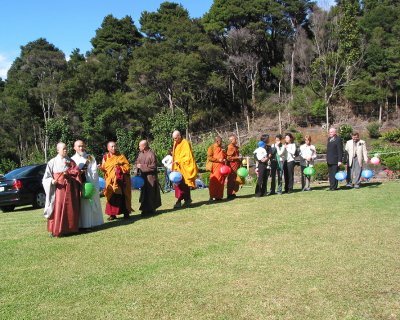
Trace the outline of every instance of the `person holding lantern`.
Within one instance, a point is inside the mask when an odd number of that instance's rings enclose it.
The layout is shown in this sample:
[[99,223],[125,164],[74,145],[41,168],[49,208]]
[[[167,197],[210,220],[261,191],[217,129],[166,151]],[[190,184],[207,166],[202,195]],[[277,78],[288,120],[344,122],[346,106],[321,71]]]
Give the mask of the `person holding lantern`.
[[57,144],[57,156],[48,162],[45,173],[43,177],[42,182],[46,195],[46,202],[44,210],[44,216],[48,221],[48,230],[51,236],[56,237],[80,231],[79,230],[80,200],[81,178],[79,169],[75,162],[67,156],[67,148],[65,144],[61,142]]
[[75,155],[71,157],[72,159],[77,165],[81,171],[81,178],[83,185],[83,190],[85,187],[85,183],[92,184],[94,191],[89,198],[82,197],[81,199],[80,212],[79,227],[85,229],[89,229],[104,223],[100,199],[98,191],[99,189],[99,179],[95,157],[85,152],[85,143],[81,140],[77,140],[74,144]]
[[[182,200],[184,200],[184,206],[187,207],[192,203],[190,188],[195,188],[195,181],[197,177],[198,171],[197,166],[190,143],[186,139],[182,138],[181,133],[177,130],[173,132],[172,137],[174,141],[172,155],[173,159],[172,166],[172,171],[170,177],[171,181],[175,184],[175,197],[177,198],[177,202],[175,203],[174,208],[182,208]],[[178,183],[171,179],[171,175],[177,176],[176,173],[178,173],[183,178]]]
[[261,197],[266,195],[267,189],[268,176],[270,175],[271,167],[271,162],[272,152],[271,148],[268,144],[269,136],[268,134],[263,134],[260,139],[258,144],[258,148],[254,152],[256,159],[257,181],[255,192],[255,197]]
[[227,148],[226,154],[229,167],[231,168],[231,172],[228,176],[227,181],[227,199],[232,199],[236,198],[236,194],[238,191],[241,184],[243,184],[242,179],[237,175],[237,171],[241,165],[241,158],[239,153],[239,149],[237,145],[237,139],[235,135],[231,135],[229,138],[229,144]]
[[307,134],[304,138],[305,143],[300,146],[300,157],[301,175],[302,191],[311,191],[310,185],[311,181],[311,175],[306,175],[304,172],[305,169],[310,166],[311,168],[314,164],[314,160],[317,158],[316,150],[315,146],[311,144],[311,136]]
[[229,175],[230,171],[231,171],[230,167],[226,166],[226,155],[225,151],[222,147],[222,139],[219,135],[215,139],[215,143],[211,145],[208,149],[207,154],[207,160],[212,163],[211,172],[209,182],[209,189],[210,201],[218,200],[222,200],[224,192],[224,185],[226,176]]
[[352,139],[346,142],[345,149],[348,154],[348,164],[347,164],[350,169],[350,175],[348,183],[356,189],[358,189],[360,186],[361,175],[363,167],[363,163],[368,163],[368,157],[365,140],[360,140],[359,133],[355,132],[352,135]]

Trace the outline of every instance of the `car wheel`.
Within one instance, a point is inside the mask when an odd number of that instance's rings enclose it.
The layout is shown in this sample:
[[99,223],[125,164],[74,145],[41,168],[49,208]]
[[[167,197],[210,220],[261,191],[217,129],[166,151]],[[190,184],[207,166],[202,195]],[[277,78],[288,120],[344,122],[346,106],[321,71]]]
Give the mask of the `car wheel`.
[[15,208],[16,207],[11,205],[9,206],[4,206],[0,207],[0,209],[4,212],[12,212]]
[[35,208],[43,208],[45,207],[46,199],[46,194],[42,191],[38,191],[40,192],[36,193],[33,201],[32,206]]

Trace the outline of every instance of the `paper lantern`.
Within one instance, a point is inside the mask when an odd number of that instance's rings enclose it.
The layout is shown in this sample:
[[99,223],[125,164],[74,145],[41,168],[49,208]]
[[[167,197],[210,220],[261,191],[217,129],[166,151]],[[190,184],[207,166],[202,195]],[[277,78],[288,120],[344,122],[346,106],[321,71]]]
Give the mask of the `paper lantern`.
[[99,189],[101,190],[105,189],[106,185],[105,179],[101,177],[99,177]]
[[307,167],[303,170],[304,175],[308,176],[312,176],[315,175],[316,171],[314,167],[309,166]]
[[143,187],[145,182],[143,178],[140,176],[133,176],[135,177],[131,177],[131,185],[132,189],[139,189]]
[[346,172],[344,171],[340,171],[336,173],[335,176],[336,180],[341,181],[346,180],[347,176]]
[[373,159],[372,157],[370,161],[371,163],[371,164],[375,165],[379,165],[380,163],[380,159],[377,157],[373,157]]
[[169,175],[169,178],[172,183],[179,184],[182,180],[182,174],[180,172],[176,171],[172,171]]
[[247,165],[247,160],[245,159],[242,160],[242,165],[245,166]]
[[372,178],[374,176],[374,172],[372,170],[366,169],[364,171],[363,169],[361,176],[366,179],[368,180]]
[[91,199],[93,196],[95,191],[95,187],[93,183],[89,182],[85,182],[82,189],[82,197],[85,199]]
[[248,170],[246,168],[242,167],[237,170],[237,174],[239,177],[244,178],[248,176]]
[[231,172],[231,168],[229,167],[230,166],[224,165],[220,167],[220,173],[225,176],[230,174]]

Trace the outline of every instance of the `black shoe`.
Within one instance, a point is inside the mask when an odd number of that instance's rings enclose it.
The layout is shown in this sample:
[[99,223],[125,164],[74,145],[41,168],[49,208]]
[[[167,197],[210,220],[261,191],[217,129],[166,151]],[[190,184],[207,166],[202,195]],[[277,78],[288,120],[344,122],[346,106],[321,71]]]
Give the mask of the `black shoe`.
[[129,213],[125,213],[123,216],[124,219],[129,219],[130,215],[129,217]]

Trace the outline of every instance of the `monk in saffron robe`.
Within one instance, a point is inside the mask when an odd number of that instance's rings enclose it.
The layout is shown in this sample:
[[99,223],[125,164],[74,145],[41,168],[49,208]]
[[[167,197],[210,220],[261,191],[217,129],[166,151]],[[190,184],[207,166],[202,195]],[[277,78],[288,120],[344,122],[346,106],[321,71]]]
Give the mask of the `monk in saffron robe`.
[[44,210],[44,215],[48,220],[48,230],[51,236],[57,237],[71,233],[75,233],[79,231],[80,198],[81,178],[79,169],[73,160],[67,156],[67,149],[65,143],[57,143],[57,156],[48,162],[42,182],[46,195],[46,204]]
[[195,161],[191,146],[189,142],[185,139],[183,139],[179,131],[174,131],[172,136],[174,141],[173,150],[173,158],[172,171],[177,171],[181,173],[183,177],[182,181],[178,184],[175,184],[175,196],[177,199],[177,201],[173,208],[181,208],[182,206],[181,200],[184,200],[184,206],[189,206],[192,201],[190,191],[191,188],[195,188],[195,181],[197,177],[198,171],[197,165]]
[[141,204],[140,209],[142,215],[149,215],[154,214],[157,208],[161,206],[161,200],[160,189],[157,174],[157,163],[156,156],[153,151],[149,147],[147,140],[142,140],[139,144],[139,148],[140,152],[136,162],[136,166],[138,170],[138,174],[144,179],[144,185],[141,189],[141,192],[139,200]]
[[103,157],[100,168],[103,172],[106,183],[106,186],[104,190],[104,194],[106,198],[106,204],[105,213],[109,216],[108,220],[110,221],[116,219],[116,215],[123,214],[125,219],[129,217],[130,212],[132,212],[131,205],[131,191],[130,168],[129,162],[126,157],[118,152],[116,144],[114,141],[110,141],[107,145],[108,152]]
[[236,198],[236,194],[238,191],[241,184],[243,184],[241,178],[237,176],[237,171],[241,165],[241,158],[239,153],[239,149],[237,145],[237,137],[233,135],[229,137],[230,144],[228,146],[226,154],[227,154],[228,165],[230,166],[232,172],[228,175],[227,182],[227,199],[232,199]]
[[215,139],[215,143],[211,145],[208,149],[207,154],[207,160],[212,163],[212,167],[209,182],[209,189],[210,201],[217,200],[222,200],[224,192],[224,185],[226,176],[222,175],[220,171],[221,167],[225,164],[226,160],[226,156],[225,152],[222,148],[222,138],[218,136]]

